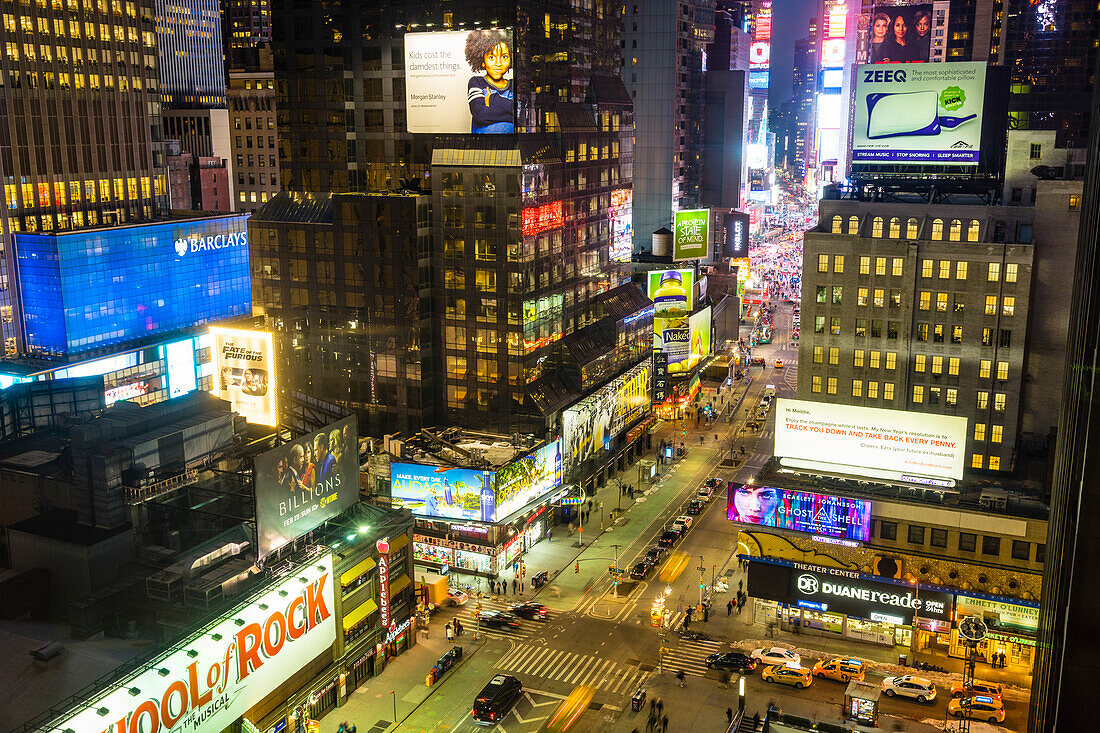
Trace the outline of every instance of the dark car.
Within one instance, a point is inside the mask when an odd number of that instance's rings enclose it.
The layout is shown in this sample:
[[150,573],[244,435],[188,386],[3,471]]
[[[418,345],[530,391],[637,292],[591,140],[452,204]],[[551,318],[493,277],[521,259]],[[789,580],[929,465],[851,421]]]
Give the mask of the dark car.
[[743,674],[754,670],[757,664],[756,660],[749,656],[739,652],[734,652],[730,652],[713,654],[707,657],[705,661],[707,667],[713,669],[720,669],[730,671],[736,671]]
[[509,606],[509,611],[519,617],[530,620],[540,620],[545,619],[549,609],[543,604],[532,601],[528,601]]
[[510,613],[502,611],[495,611],[493,612],[481,612],[480,617],[480,621],[483,626],[500,629],[517,628],[519,624],[515,617]]
[[644,561],[635,564],[630,571],[630,577],[636,579],[645,579],[652,569],[652,565]]
[[496,675],[483,689],[475,699],[473,706],[472,715],[474,722],[480,725],[496,726],[503,719],[523,694],[522,684],[514,677],[510,675]]
[[548,571],[541,571],[532,576],[531,581],[532,588],[538,588],[547,583],[549,579]]
[[686,512],[689,515],[696,515],[700,514],[705,506],[704,502],[698,499],[694,499],[687,505]]
[[680,538],[680,533],[670,530],[665,532],[664,532],[658,540],[658,544],[663,548],[671,548]]
[[723,483],[722,479],[715,477],[710,477],[704,481],[704,486],[711,489],[717,489],[721,487]]
[[654,546],[648,550],[644,557],[643,561],[652,566],[658,564],[662,559],[666,553],[666,548],[659,546]]

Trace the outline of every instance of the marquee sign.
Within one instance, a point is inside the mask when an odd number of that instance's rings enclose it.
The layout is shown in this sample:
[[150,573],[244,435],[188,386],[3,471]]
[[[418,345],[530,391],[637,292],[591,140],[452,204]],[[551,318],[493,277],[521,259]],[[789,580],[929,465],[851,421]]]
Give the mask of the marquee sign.
[[335,642],[333,566],[331,553],[294,572],[249,602],[244,603],[75,710],[50,724],[51,730],[85,733],[164,733],[168,731],[188,733],[225,729]]
[[380,603],[380,616],[382,629],[390,629],[392,624],[390,602],[390,560],[389,553],[391,548],[387,537],[376,542],[376,548],[379,553]]

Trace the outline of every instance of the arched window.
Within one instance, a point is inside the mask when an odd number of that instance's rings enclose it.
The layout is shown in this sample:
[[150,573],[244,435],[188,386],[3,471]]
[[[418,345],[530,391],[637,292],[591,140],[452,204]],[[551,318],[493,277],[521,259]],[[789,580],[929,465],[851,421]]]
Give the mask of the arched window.
[[980,231],[980,224],[978,220],[971,220],[968,229],[967,240],[971,242],[975,242],[979,241]]
[[859,224],[859,217],[854,215],[849,217],[848,222],[848,234],[858,234]]
[[916,239],[918,236],[918,222],[916,218],[910,218],[907,220],[906,233],[906,239]]
[[932,239],[938,241],[943,239],[943,221],[937,218],[932,221]]
[[879,216],[873,217],[872,228],[872,237],[879,238],[883,237],[883,218]]
[[901,222],[899,217],[891,217],[889,224],[889,238],[900,238],[900,232]]
[[957,219],[953,219],[950,223],[949,237],[951,241],[961,241],[962,233],[962,226],[961,221]]
[[832,218],[832,224],[831,233],[838,234],[842,233],[842,217],[839,215],[834,215]]

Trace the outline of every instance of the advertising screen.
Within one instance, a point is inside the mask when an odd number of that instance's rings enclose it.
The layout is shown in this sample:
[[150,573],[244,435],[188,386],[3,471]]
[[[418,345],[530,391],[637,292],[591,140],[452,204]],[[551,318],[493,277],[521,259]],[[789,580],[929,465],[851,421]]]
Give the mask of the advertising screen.
[[255,459],[255,473],[259,554],[261,558],[313,529],[357,502],[359,497],[359,466],[357,417],[351,416],[264,453]]
[[748,213],[734,211],[725,216],[726,241],[723,253],[725,257],[740,258],[747,258],[749,254],[748,244],[749,240],[749,231],[750,225]]
[[[654,316],[685,315],[694,308],[694,269],[678,269],[676,270],[655,270],[647,273],[647,295],[654,303]],[[680,274],[680,281],[686,300],[686,309],[681,314],[679,291],[660,292],[663,286],[669,284],[669,278],[664,277],[666,272],[675,272]],[[662,299],[659,303],[658,298]]]
[[611,194],[610,206],[608,212],[611,235],[611,241],[609,255],[610,261],[625,262],[630,261],[632,253],[632,189],[626,188],[613,190]]
[[557,439],[543,447],[507,464],[496,472],[409,463],[391,463],[391,500],[394,508],[407,508],[415,515],[492,522],[500,520],[562,484],[562,463],[561,440]]
[[159,733],[226,729],[302,669],[304,660],[313,660],[332,646],[336,638],[333,566],[331,553],[305,564],[249,602],[239,605],[116,683],[104,687],[74,711],[52,722],[51,730]]
[[935,165],[977,164],[979,160],[986,67],[985,62],[960,62],[919,65],[905,64],[862,65],[857,67],[852,162]]
[[211,391],[215,396],[229,401],[233,409],[251,423],[273,426],[277,424],[276,389],[272,333],[213,327],[209,331],[213,340],[212,351],[215,371]]
[[858,541],[868,541],[870,537],[871,502],[866,500],[779,488],[730,482],[728,487],[727,506],[727,519],[743,523]]
[[776,429],[774,453],[777,457],[799,459],[847,473],[861,473],[861,469],[885,469],[901,474],[961,479],[963,475],[968,419],[961,417],[842,405],[780,398],[776,400]]
[[690,358],[689,363],[693,366],[711,353],[711,332],[712,328],[711,307],[707,307],[691,315],[689,319],[690,341]]
[[933,4],[929,3],[908,5],[879,5],[874,7],[868,31],[868,63],[922,63],[930,60]]
[[510,29],[405,33],[405,88],[408,132],[415,133],[505,134],[514,132],[515,107],[514,56],[513,36]]
[[674,229],[673,260],[678,261],[708,257],[709,247],[709,234],[710,212],[708,208],[698,210],[685,210],[674,212]]
[[578,464],[597,451],[610,448],[610,441],[649,407],[652,364],[647,360],[605,386],[593,394],[563,412],[563,456],[567,473]]

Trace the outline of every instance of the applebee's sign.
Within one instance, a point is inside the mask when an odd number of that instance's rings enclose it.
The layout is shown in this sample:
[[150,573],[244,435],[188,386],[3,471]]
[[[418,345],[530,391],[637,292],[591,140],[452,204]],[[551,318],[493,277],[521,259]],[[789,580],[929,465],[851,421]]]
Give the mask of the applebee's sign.
[[390,583],[389,572],[390,560],[389,556],[390,548],[388,537],[377,541],[376,546],[379,556],[380,600],[380,619],[382,628],[389,630],[392,623],[390,608],[390,596],[389,589]]
[[51,723],[48,730],[82,733],[192,733],[223,730],[335,642],[332,557],[327,555],[307,566],[296,568],[290,575],[247,604],[242,605],[133,674],[121,680],[108,691],[87,701],[84,707]]

